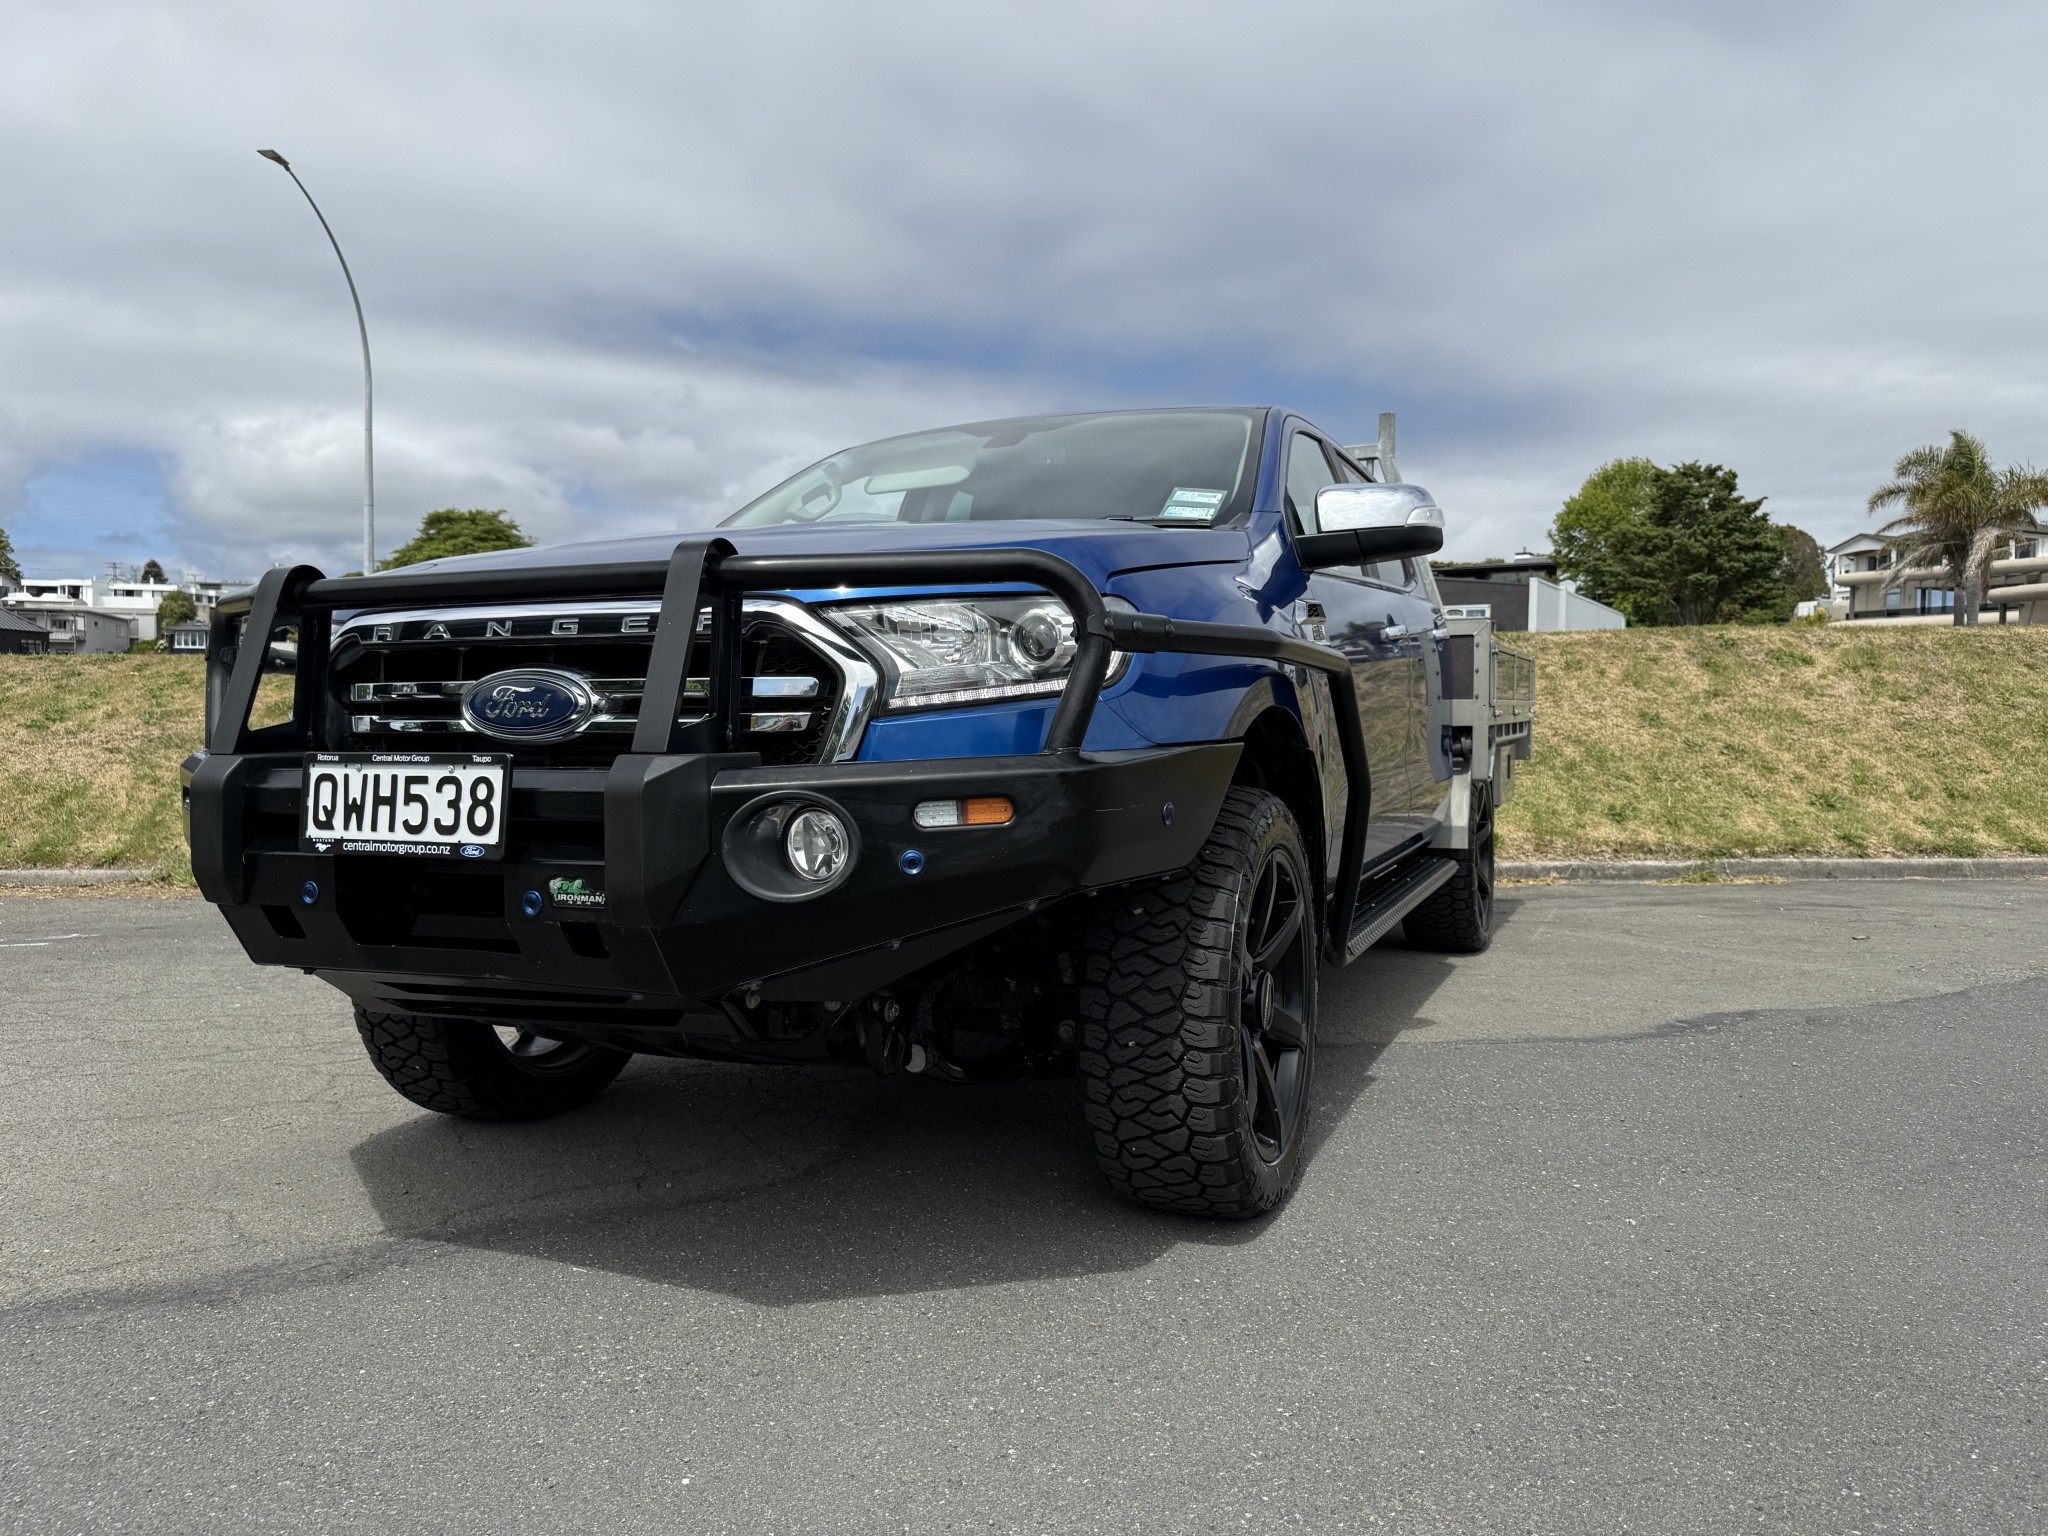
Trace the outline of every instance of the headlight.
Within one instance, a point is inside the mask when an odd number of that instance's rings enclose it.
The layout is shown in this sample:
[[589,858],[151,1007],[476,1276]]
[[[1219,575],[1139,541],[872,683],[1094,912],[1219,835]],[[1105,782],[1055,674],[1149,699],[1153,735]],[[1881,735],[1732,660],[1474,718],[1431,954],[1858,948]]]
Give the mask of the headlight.
[[[1057,598],[1029,596],[855,603],[826,610],[833,621],[868,643],[886,663],[885,700],[894,708],[928,707],[999,698],[1053,695],[1063,690],[1077,647],[1073,617]],[[1113,652],[1107,682],[1117,679],[1128,665],[1128,654]],[[1134,612],[1122,599],[1105,598],[1110,606]]]

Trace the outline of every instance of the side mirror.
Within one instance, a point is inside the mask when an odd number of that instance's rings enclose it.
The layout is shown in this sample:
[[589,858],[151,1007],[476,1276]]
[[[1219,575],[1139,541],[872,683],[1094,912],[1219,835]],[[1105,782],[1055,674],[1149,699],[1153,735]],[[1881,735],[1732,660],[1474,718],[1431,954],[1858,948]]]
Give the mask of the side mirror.
[[1321,532],[1296,536],[1295,547],[1299,562],[1309,570],[1424,556],[1439,551],[1444,543],[1444,514],[1424,489],[1413,484],[1364,484],[1326,486],[1316,497],[1316,515]]

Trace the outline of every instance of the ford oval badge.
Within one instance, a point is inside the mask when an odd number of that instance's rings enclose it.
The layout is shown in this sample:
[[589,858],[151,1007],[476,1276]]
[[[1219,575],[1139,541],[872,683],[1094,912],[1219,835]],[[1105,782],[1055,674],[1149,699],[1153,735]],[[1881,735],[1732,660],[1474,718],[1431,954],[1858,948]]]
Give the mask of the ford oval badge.
[[519,742],[545,742],[565,739],[581,730],[595,709],[596,699],[586,682],[575,674],[549,669],[515,669],[495,673],[470,685],[462,700],[462,716],[474,730],[505,740]]

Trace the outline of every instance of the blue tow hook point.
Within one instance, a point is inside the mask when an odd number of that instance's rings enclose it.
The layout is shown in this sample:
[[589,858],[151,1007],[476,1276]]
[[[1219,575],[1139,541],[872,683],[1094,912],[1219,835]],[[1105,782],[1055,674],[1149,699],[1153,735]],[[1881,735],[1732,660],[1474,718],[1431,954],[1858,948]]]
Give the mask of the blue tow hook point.
[[1163,825],[1171,826],[1174,820],[1175,808],[1174,803],[1170,800],[1163,803],[1161,813]]
[[544,898],[539,890],[527,890],[521,898],[521,907],[526,916],[534,918],[540,915],[544,907]]
[[320,893],[320,888],[317,882],[309,879],[303,883],[299,894],[302,904],[310,907],[317,903]]
[[914,849],[906,849],[899,858],[899,867],[907,876],[916,876],[924,870],[927,861],[921,851]]

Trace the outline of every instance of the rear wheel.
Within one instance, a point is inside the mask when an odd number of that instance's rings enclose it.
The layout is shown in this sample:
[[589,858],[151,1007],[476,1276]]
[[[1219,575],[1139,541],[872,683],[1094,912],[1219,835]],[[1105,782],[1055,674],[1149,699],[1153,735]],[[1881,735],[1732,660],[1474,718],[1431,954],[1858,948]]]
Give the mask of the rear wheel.
[[1404,932],[1410,944],[1418,948],[1442,952],[1477,953],[1487,949],[1492,936],[1495,874],[1495,834],[1491,783],[1482,780],[1471,785],[1470,848],[1454,856],[1458,867],[1454,876],[1404,918]]
[[496,1121],[522,1121],[542,1119],[588,1101],[610,1084],[631,1057],[629,1052],[550,1038],[517,1026],[495,1026],[477,1021],[372,1012],[359,1007],[355,1011],[356,1024],[374,1066],[393,1088],[419,1106],[460,1118]]
[[1314,885],[1299,828],[1284,802],[1263,790],[1231,789],[1207,842],[1190,868],[1166,882],[1106,903],[1088,932],[1079,1060],[1087,1120],[1104,1177],[1117,1194],[1159,1209],[1230,1218],[1255,1217],[1277,1206],[1294,1183],[1302,1160],[1314,1051],[1318,941]]

